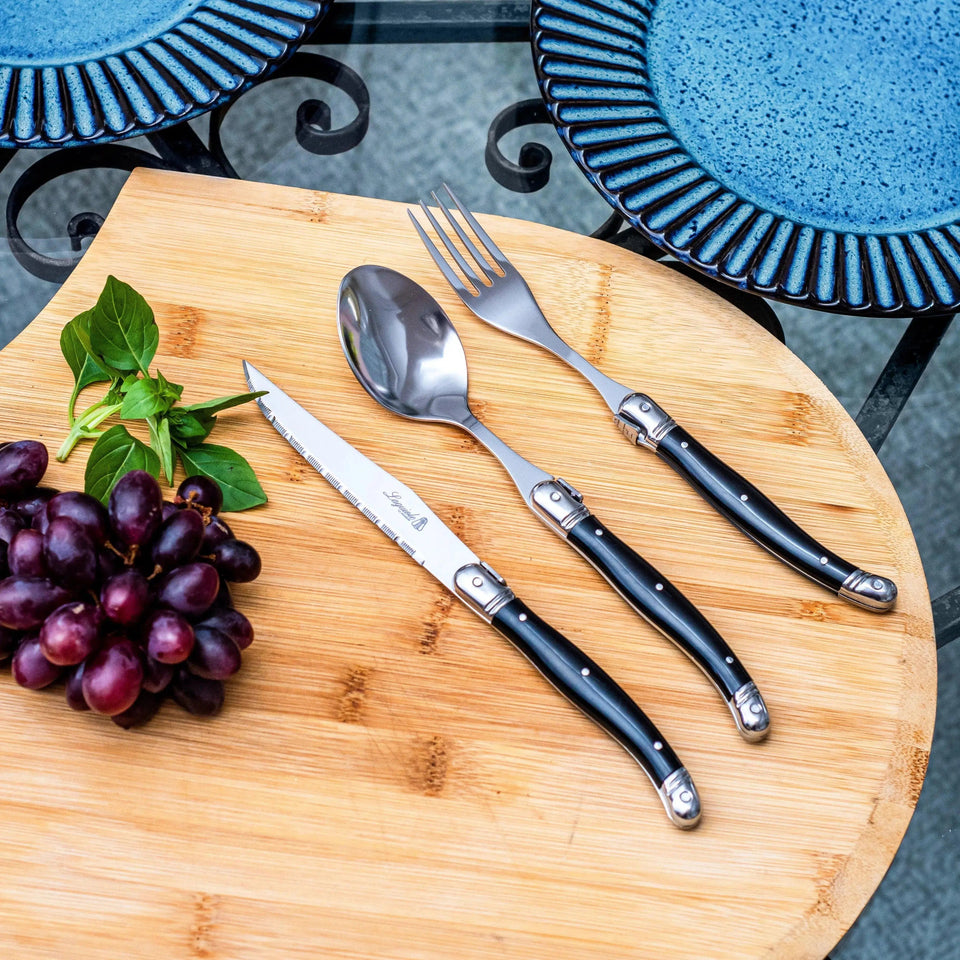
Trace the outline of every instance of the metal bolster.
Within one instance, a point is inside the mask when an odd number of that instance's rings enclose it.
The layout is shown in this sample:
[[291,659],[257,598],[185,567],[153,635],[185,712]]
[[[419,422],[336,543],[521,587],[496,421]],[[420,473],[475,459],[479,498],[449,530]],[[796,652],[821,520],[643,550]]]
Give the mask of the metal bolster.
[[621,403],[618,412],[614,417],[615,422],[623,434],[634,443],[656,450],[663,437],[676,425],[674,420],[647,395],[640,393],[629,394]]
[[838,591],[838,596],[862,607],[877,612],[887,612],[895,606],[898,592],[896,585],[892,580],[857,569],[849,575]]
[[475,612],[487,622],[491,622],[496,613],[506,604],[515,598],[515,594],[499,574],[485,563],[481,561],[474,564],[468,564],[458,569],[454,576],[454,586],[459,597]]
[[560,478],[555,478],[538,483],[532,490],[531,503],[538,515],[551,527],[566,538],[570,529],[590,513],[584,505],[581,494],[572,486]]

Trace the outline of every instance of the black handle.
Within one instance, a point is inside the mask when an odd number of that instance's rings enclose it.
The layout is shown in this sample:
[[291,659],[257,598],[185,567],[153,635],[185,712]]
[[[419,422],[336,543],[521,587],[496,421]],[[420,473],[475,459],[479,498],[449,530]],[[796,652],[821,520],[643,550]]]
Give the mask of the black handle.
[[740,730],[748,739],[757,740],[766,734],[769,724],[767,713],[757,693],[747,708],[745,717],[735,705],[745,695],[740,692],[754,681],[724,639],[687,597],[650,564],[590,514],[569,529],[568,539],[643,617],[684,651],[706,674],[731,708]]
[[657,454],[694,486],[710,503],[748,536],[783,561],[819,584],[846,599],[872,610],[881,612],[893,608],[897,593],[896,585],[889,579],[866,573],[826,548],[803,530],[758,489],[708,450],[680,426],[674,426],[662,436],[656,449]]
[[[513,597],[493,615],[492,622],[496,629],[520,650],[547,679],[569,700],[623,746],[640,765],[657,789],[672,821],[682,827],[693,826],[699,818],[700,806],[696,791],[677,755],[652,722],[621,687],[598,665],[569,640],[540,618],[519,599]],[[672,790],[673,785],[680,783],[680,789]]]

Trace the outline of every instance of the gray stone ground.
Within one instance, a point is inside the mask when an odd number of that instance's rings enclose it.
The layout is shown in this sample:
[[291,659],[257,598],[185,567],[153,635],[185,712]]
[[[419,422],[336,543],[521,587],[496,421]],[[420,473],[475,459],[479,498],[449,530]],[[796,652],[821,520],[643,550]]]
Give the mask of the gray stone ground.
[[[368,84],[373,105],[370,130],[362,146],[345,155],[323,158],[304,153],[291,136],[296,106],[304,96],[318,96],[317,87],[307,81],[284,81],[250,93],[230,115],[223,134],[228,153],[241,177],[409,201],[417,200],[424,189],[447,179],[462,190],[476,209],[545,222],[586,233],[604,221],[609,210],[570,161],[553,131],[545,127],[532,133],[555,150],[554,172],[547,188],[533,195],[516,195],[498,186],[484,169],[483,150],[488,125],[499,109],[538,93],[527,47],[516,45],[327,48],[320,51],[353,65]],[[960,957],[960,834],[957,829],[958,762],[960,643],[941,650],[937,728],[927,782],[902,848],[881,887],[847,937],[832,953],[834,960],[953,960]],[[933,598],[960,584],[960,550],[956,544],[960,504],[960,426],[957,415],[960,327],[953,327],[882,450],[881,459],[899,492],[919,545]],[[777,306],[791,347],[819,376],[854,416],[907,324],[899,320],[852,320]],[[15,262],[5,244],[0,249],[0,346],[6,343],[34,317],[54,291],[54,287],[29,275]],[[81,209],[73,198],[79,179],[66,178],[47,187],[25,209],[21,227],[44,251],[62,255],[67,245],[57,238],[66,219]],[[84,208],[105,213],[126,175],[106,172],[83,176]],[[0,175],[0,196],[6,197],[13,182],[34,157],[20,155]],[[331,94],[335,126],[350,119],[349,100]],[[506,155],[516,157],[525,134],[513,133],[503,144]]]

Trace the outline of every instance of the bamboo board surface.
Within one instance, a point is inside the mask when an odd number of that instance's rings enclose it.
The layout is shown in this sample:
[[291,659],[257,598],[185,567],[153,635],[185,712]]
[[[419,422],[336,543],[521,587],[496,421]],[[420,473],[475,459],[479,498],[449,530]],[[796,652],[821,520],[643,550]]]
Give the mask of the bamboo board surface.
[[[830,393],[788,350],[729,305],[673,272],[609,245],[540,225],[489,217],[488,229],[525,276],[557,330],[612,377],[643,390],[839,554],[899,582],[897,611],[882,617],[854,608],[794,574],[739,534],[655,456],[624,441],[593,389],[559,361],[476,321],[447,288],[411,230],[402,204],[140,169],[132,175],[83,261],[44,311],[0,356],[7,401],[0,413],[0,438],[41,438],[55,451],[63,436],[71,378],[57,346],[61,325],[94,302],[109,272],[136,286],[154,307],[162,334],[155,367],[186,386],[185,403],[244,389],[240,360],[246,357],[333,428],[417,491],[531,605],[606,668],[648,712],[682,757],[702,793],[704,821],[689,834],[671,827],[645,776],[624,751],[560,697],[500,636],[467,611],[315,474],[250,405],[224,414],[213,439],[239,449],[255,466],[271,502],[231,518],[236,533],[261,549],[264,574],[233,592],[258,632],[218,719],[193,719],[171,703],[144,729],[125,733],[103,718],[71,712],[58,694],[27,692],[0,675],[0,953],[21,960],[135,958],[483,960],[822,958],[852,923],[893,858],[922,786],[935,713],[936,662],[930,606],[918,553],[894,490],[862,436]],[[341,354],[335,326],[336,293],[343,273],[366,261],[405,271],[439,298],[464,339],[476,413],[532,461],[576,484],[601,519],[681,587],[736,649],[768,701],[773,732],[760,746],[741,741],[721,700],[691,662],[637,617],[591,568],[529,513],[497,461],[455,428],[403,421],[380,409],[353,379]],[[85,447],[64,464],[51,463],[45,483],[81,489]]]

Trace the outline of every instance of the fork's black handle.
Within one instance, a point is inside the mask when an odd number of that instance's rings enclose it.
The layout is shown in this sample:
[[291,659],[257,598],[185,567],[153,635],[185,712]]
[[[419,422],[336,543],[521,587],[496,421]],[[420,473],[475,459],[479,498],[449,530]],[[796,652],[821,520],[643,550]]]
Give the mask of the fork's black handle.
[[882,612],[891,609],[896,601],[897,589],[893,581],[864,571],[830,551],[808,534],[759,490],[702,445],[681,426],[675,424],[661,436],[656,447],[657,454],[686,479],[720,512],[751,538],[770,552],[811,579],[845,599],[871,610]]
[[598,665],[570,641],[538,616],[515,596],[493,614],[492,623],[500,633],[516,646],[561,693],[624,747],[643,769],[657,790],[672,822],[683,828],[694,826],[700,817],[700,802],[692,782],[676,754],[654,724],[621,687]]
[[769,730],[769,716],[748,672],[724,639],[692,602],[653,566],[596,519],[592,514],[588,514],[568,531],[568,540],[617,590],[636,611],[686,653],[704,672],[726,701],[743,736],[752,741],[762,739]]

